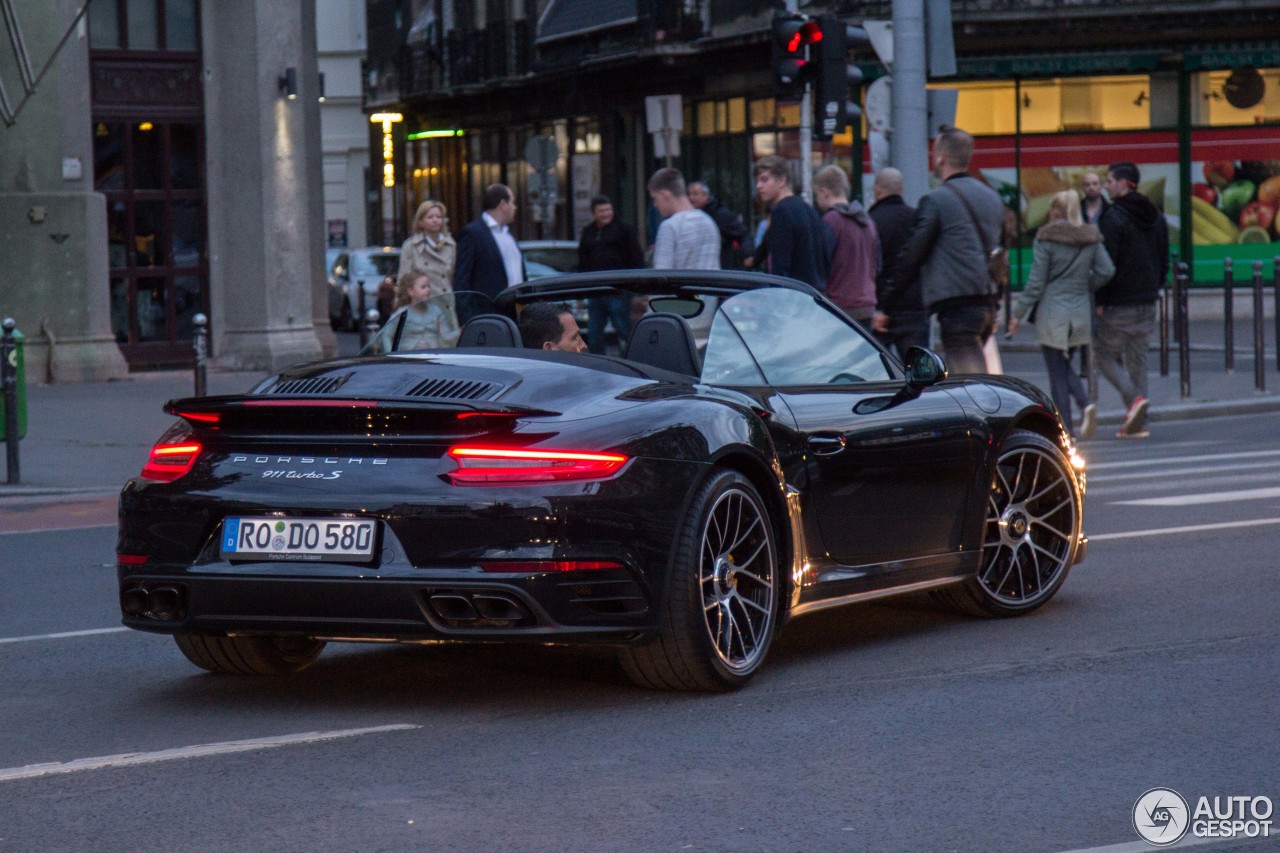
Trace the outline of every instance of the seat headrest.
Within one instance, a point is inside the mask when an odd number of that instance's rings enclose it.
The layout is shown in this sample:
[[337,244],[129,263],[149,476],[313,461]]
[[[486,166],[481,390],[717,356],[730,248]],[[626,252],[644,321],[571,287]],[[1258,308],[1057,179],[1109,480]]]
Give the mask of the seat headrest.
[[677,314],[658,312],[644,315],[635,325],[628,341],[624,358],[644,364],[697,378],[701,372],[701,365],[693,335],[686,320]]
[[462,330],[456,347],[500,347],[519,348],[523,346],[517,324],[507,316],[495,314],[484,314],[473,317],[467,321]]

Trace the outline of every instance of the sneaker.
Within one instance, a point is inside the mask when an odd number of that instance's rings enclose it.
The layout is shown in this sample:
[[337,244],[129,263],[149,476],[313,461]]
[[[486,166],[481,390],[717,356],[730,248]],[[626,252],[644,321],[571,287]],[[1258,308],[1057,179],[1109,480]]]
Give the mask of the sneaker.
[[1133,432],[1126,431],[1125,429],[1121,429],[1117,434],[1117,438],[1122,439],[1142,439],[1150,437],[1150,432],[1145,429]]
[[1081,438],[1091,438],[1095,434],[1097,422],[1097,407],[1096,403],[1089,403],[1083,408],[1080,435]]
[[1130,404],[1123,421],[1122,432],[1132,432],[1141,429],[1146,413],[1148,406],[1148,400],[1143,396],[1139,396]]

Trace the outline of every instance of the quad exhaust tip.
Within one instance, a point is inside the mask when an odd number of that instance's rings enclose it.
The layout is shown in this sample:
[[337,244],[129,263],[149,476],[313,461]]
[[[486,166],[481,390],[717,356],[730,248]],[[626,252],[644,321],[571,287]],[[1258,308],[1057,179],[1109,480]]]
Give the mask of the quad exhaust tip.
[[461,628],[485,628],[490,627],[503,628],[534,624],[533,616],[528,607],[513,596],[504,592],[487,590],[482,592],[456,591],[435,593],[429,596],[428,601],[433,613],[450,627]]

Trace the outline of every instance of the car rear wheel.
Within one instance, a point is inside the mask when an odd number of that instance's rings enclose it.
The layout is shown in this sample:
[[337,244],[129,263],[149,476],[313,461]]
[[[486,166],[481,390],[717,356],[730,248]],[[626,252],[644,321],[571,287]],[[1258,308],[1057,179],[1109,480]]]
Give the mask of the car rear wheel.
[[214,673],[234,675],[280,675],[298,672],[310,666],[317,658],[325,646],[325,642],[307,637],[279,636],[228,637],[191,633],[177,633],[173,636],[180,650],[195,665]]
[[1031,612],[1046,603],[1061,587],[1074,560],[1081,527],[1080,502],[1077,483],[1063,452],[1053,443],[1039,434],[1018,430],[1010,434],[1000,452],[987,501],[982,560],[978,574],[964,585],[941,590],[939,596],[966,611],[985,616],[1011,616]]
[[762,665],[775,634],[779,596],[779,575],[774,530],[759,491],[743,476],[733,471],[721,471],[700,487],[676,540],[660,633],[652,642],[622,649],[619,660],[629,677],[638,685],[656,689],[714,691],[743,686]]

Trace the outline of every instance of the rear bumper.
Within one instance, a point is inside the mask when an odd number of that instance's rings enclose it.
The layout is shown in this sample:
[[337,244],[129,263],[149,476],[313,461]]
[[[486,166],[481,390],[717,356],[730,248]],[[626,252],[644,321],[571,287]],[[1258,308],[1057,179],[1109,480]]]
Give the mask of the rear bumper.
[[649,634],[656,611],[645,588],[625,569],[507,576],[499,580],[479,574],[427,572],[416,578],[311,577],[197,573],[193,571],[157,572],[152,567],[120,566],[119,571],[120,601],[126,627],[161,633],[187,632],[217,634],[296,634],[328,639],[393,642],[444,640],[498,640],[583,643],[626,643]]

